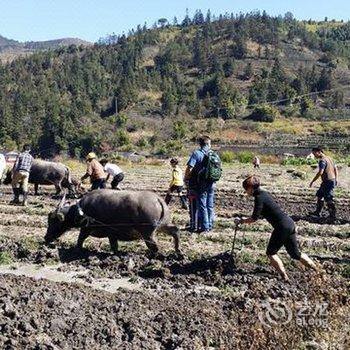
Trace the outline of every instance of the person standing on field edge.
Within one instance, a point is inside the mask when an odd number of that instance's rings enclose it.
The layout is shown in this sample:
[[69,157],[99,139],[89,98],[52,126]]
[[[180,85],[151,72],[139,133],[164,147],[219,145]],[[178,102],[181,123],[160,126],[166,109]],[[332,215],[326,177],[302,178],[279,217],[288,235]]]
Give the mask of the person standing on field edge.
[[198,141],[200,148],[193,152],[187,164],[185,175],[185,181],[186,181],[189,194],[190,208],[190,224],[189,231],[193,232],[195,231],[199,233],[212,231],[214,219],[214,199],[215,183],[214,181],[200,180],[200,175],[203,170],[211,148],[211,140],[209,136],[201,136]]
[[254,169],[255,168],[260,168],[260,160],[258,156],[255,156],[253,160]]
[[168,191],[165,200],[165,201],[168,206],[172,198],[172,193],[176,191],[178,193],[181,203],[183,209],[188,209],[188,207],[186,201],[186,197],[183,193],[183,185],[184,187],[183,175],[182,171],[178,164],[179,162],[177,158],[173,158],[170,160],[170,164],[172,168],[172,179],[170,183]]
[[[6,168],[7,164],[6,166],[6,161],[5,157],[1,152],[0,155],[0,184],[2,183],[2,179],[4,175]],[[0,193],[0,197],[1,196],[4,194]]]
[[118,165],[111,163],[106,159],[102,159],[100,162],[104,169],[104,170],[107,174],[106,183],[108,182],[110,176],[112,176],[111,188],[114,189],[120,190],[119,183],[123,181],[124,177],[124,174],[122,170]]
[[12,186],[14,195],[14,199],[9,203],[15,205],[20,203],[19,198],[21,191],[23,195],[22,205],[27,207],[28,195],[28,186],[29,176],[33,160],[33,158],[30,153],[30,145],[24,145],[22,153],[18,155],[12,170]]
[[92,183],[91,190],[102,189],[106,188],[106,177],[103,166],[98,162],[96,155],[94,152],[90,152],[87,156],[87,170],[85,175],[81,177],[81,181],[84,181],[85,179],[90,177]]
[[311,150],[313,154],[319,161],[319,168],[318,172],[313,179],[310,184],[310,189],[316,181],[321,177],[321,184],[316,194],[317,198],[317,206],[315,211],[309,214],[319,217],[326,201],[329,213],[329,220],[333,223],[336,219],[336,209],[334,199],[334,190],[337,184],[338,176],[338,171],[336,166],[333,160],[329,157],[325,155],[321,147],[316,147]]

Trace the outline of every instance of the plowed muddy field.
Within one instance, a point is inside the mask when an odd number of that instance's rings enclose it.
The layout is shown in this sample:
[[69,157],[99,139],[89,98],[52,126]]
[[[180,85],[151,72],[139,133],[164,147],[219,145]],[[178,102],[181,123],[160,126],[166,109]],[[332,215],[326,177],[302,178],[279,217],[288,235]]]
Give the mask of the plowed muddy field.
[[[282,206],[296,220],[301,249],[316,261],[321,269],[320,273],[305,270],[281,251],[281,256],[291,280],[284,283],[268,265],[265,250],[272,227],[264,220],[238,229],[235,254],[230,255],[234,231],[233,218],[238,215],[249,215],[253,207],[252,201],[242,193],[241,182],[252,170],[251,166],[236,165],[225,168],[223,179],[217,184],[216,201],[216,227],[210,234],[195,234],[181,230],[181,245],[184,257],[175,255],[172,239],[162,234],[157,237],[163,254],[155,258],[149,254],[144,242],[120,242],[118,255],[110,252],[108,240],[90,238],[86,241],[84,250],[75,249],[78,231],[74,230],[64,235],[51,247],[43,246],[48,214],[59,203],[51,187],[42,187],[40,196],[30,195],[28,207],[10,206],[11,188],[5,185],[0,188],[0,279],[0,349],[262,349],[350,349],[350,283],[350,168],[343,166],[340,171],[340,180],[336,193],[338,221],[329,225],[326,216],[316,220],[306,214],[314,209],[316,189],[309,189],[308,185],[315,171],[309,167],[297,168],[265,165],[258,171],[264,187],[271,192]],[[167,166],[134,165],[125,167],[126,173],[123,189],[136,190],[152,190],[164,196],[166,192],[170,171]],[[181,209],[177,198],[173,198],[171,209],[174,222],[183,230],[188,221],[187,212]],[[306,179],[297,176],[302,171]]]

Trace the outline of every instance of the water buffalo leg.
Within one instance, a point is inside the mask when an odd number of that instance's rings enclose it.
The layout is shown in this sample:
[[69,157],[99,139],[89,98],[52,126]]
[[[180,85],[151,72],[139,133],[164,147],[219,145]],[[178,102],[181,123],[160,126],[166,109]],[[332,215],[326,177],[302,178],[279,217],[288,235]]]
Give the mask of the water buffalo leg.
[[153,235],[154,231],[153,231],[148,235],[144,235],[144,239],[147,246],[149,250],[153,253],[157,253],[159,249],[158,248],[157,243],[154,238]]
[[79,249],[83,249],[83,244],[86,239],[89,235],[89,233],[87,231],[82,228],[80,231],[79,236],[77,242],[77,248]]
[[175,249],[177,253],[181,253],[180,246],[180,239],[179,230],[177,226],[173,225],[168,225],[170,226],[165,226],[161,228],[161,231],[168,234],[172,236],[174,240]]
[[109,236],[110,247],[113,253],[116,254],[118,253],[118,240],[113,236]]
[[35,183],[37,184],[34,184],[34,191],[35,195],[38,195],[39,184]]
[[59,195],[61,193],[62,189],[61,183],[57,184],[55,184],[56,191],[56,195]]

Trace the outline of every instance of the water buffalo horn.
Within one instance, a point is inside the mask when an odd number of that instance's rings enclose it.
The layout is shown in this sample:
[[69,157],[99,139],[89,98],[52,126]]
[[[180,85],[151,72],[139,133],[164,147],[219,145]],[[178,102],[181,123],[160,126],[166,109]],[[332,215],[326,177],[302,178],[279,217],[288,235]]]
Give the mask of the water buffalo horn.
[[57,219],[62,222],[65,220],[65,216],[64,213],[60,212],[57,212],[56,217],[57,215]]

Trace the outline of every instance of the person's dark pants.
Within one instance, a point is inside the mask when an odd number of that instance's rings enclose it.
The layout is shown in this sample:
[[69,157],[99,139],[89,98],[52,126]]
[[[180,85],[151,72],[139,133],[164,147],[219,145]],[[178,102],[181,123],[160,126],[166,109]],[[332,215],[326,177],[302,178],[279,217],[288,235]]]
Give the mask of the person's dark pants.
[[197,197],[198,195],[195,189],[188,188],[188,192],[189,212],[190,218],[190,222],[189,229],[192,231],[196,231],[198,228],[198,218],[197,201]]
[[333,201],[334,197],[335,181],[336,180],[327,180],[322,182],[320,187],[316,194],[316,195],[319,199],[323,199],[327,202]]
[[93,180],[92,183],[91,190],[101,189],[105,189],[106,187],[106,180],[104,179],[96,179],[98,180]]
[[167,193],[166,198],[165,196],[165,201],[168,206],[171,201],[172,197],[171,193],[176,192],[178,193],[183,210],[184,209],[188,209],[186,198],[186,197],[183,193],[183,186],[177,186],[173,185],[170,189],[170,193]]
[[296,237],[296,231],[294,222],[290,221],[292,222],[285,223],[278,228],[275,228],[270,238],[266,252],[267,255],[270,256],[277,254],[277,253],[283,245],[292,259],[300,260],[301,254]]
[[122,182],[124,178],[124,174],[122,173],[117,174],[119,175],[114,176],[112,181],[111,184],[111,188],[113,189],[117,189],[120,182]]
[[320,214],[324,205],[324,200],[327,204],[327,205],[330,215],[330,217],[334,219],[336,215],[336,209],[334,201],[334,190],[336,186],[336,184],[335,180],[327,180],[322,182],[320,187],[316,194],[316,195],[318,199],[316,212],[314,212],[318,215]]
[[198,213],[198,230],[204,230],[208,231],[213,228],[214,216],[214,196],[215,184],[211,182],[212,183],[205,183],[200,185],[199,187],[197,199]]

